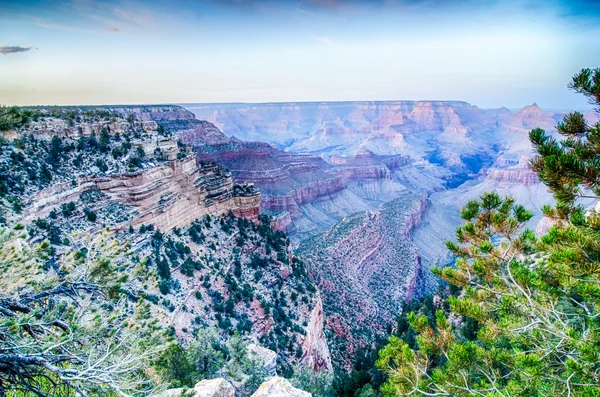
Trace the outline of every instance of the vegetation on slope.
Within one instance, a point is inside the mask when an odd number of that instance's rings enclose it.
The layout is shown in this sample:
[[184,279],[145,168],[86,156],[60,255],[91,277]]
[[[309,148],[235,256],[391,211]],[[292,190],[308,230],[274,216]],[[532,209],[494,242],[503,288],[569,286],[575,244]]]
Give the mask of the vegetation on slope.
[[26,233],[0,228],[0,261],[6,284],[0,302],[0,395],[65,395],[121,395],[152,390],[153,385],[150,378],[143,371],[149,367],[149,359],[159,351],[164,334],[159,332],[155,322],[136,321],[136,308],[128,302],[121,286],[123,274],[118,271],[118,258],[125,254],[126,249],[105,233],[85,238],[85,256],[80,249],[61,256],[57,272],[47,273],[43,269],[52,248],[47,240],[29,249],[25,241]]
[[[12,123],[0,141],[0,206],[3,210],[0,233],[0,341],[0,395],[18,396],[25,395],[146,395],[158,388],[192,386],[200,379],[222,376],[238,385],[242,395],[250,394],[266,376],[263,365],[249,355],[248,341],[259,344],[276,352],[278,373],[290,376],[302,353],[301,342],[315,298],[315,290],[304,269],[304,264],[291,253],[290,243],[284,233],[271,230],[269,218],[261,217],[259,224],[228,214],[200,218],[187,227],[160,231],[153,224],[130,225],[139,215],[135,208],[92,187],[71,196],[51,211],[32,211],[32,196],[44,189],[75,185],[74,178],[91,175],[107,175],[153,167],[168,160],[158,152],[147,154],[143,151],[168,134],[150,122],[141,122],[130,114],[125,120],[120,113],[99,109],[54,109],[28,111],[20,124]],[[183,156],[191,155],[184,146],[174,148]],[[119,233],[108,232],[118,226]]]

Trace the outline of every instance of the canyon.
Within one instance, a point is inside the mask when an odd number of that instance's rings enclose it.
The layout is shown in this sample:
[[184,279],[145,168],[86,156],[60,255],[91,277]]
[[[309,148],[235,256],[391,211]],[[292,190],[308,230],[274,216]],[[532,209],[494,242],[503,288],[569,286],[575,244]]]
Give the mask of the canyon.
[[[177,337],[189,341],[198,325],[251,327],[250,340],[275,352],[280,369],[299,361],[318,371],[350,366],[353,353],[383,334],[399,313],[400,302],[432,293],[438,286],[429,268],[452,263],[443,242],[454,237],[454,228],[460,224],[459,207],[489,190],[516,197],[516,201],[535,211],[529,226],[542,228],[541,207],[553,199],[528,166],[532,151],[526,132],[537,125],[551,130],[563,113],[542,111],[536,104],[514,111],[506,109],[484,110],[463,102],[391,102],[129,106],[112,106],[97,108],[67,108],[60,115],[45,111],[27,128],[36,138],[54,142],[59,136],[66,151],[63,168],[54,171],[51,184],[42,186],[37,182],[22,186],[23,213],[12,212],[7,206],[7,219],[35,228],[43,219],[64,229],[63,237],[84,230],[94,233],[107,227],[117,232],[122,244],[131,244],[139,254],[161,264],[152,234],[140,233],[149,225],[166,234],[165,256],[177,243],[190,246],[190,263],[198,263],[196,270],[187,269],[174,257],[167,287],[164,280],[153,278],[149,286],[139,281],[131,283],[163,303],[151,309],[162,326],[172,326]],[[94,152],[81,158],[72,150],[99,136],[108,141],[105,154]],[[227,303],[235,315],[224,321],[222,306],[239,295],[238,282],[253,291],[247,301]],[[85,211],[70,219],[55,216],[71,201],[83,204]],[[285,306],[283,317],[275,318],[270,307]],[[257,242],[264,238],[283,242],[274,246]],[[91,211],[98,220],[92,223],[85,219]],[[22,171],[23,178],[32,171],[26,167]],[[239,279],[232,284],[232,271]]]
[[[489,191],[511,196],[535,213],[528,226],[535,230],[543,230],[542,206],[553,202],[551,195],[527,165],[533,153],[528,137],[529,130],[539,127],[551,132],[566,113],[561,111],[547,111],[534,104],[518,109],[481,109],[463,101],[385,101],[369,102],[187,104],[186,108],[224,133],[216,144],[197,144],[192,137],[188,143],[196,147],[200,160],[226,164],[237,180],[254,184],[262,190],[261,210],[274,216],[274,226],[287,231],[296,245],[297,251],[306,261],[311,277],[323,294],[327,336],[337,365],[348,366],[347,355],[372,340],[375,334],[382,334],[398,313],[399,301],[433,292],[437,284],[429,270],[431,266],[451,264],[452,260],[445,247],[445,241],[454,238],[454,230],[462,222],[458,212],[463,205]],[[590,122],[598,119],[590,112],[586,112]]]
[[384,333],[387,326],[393,323],[398,313],[399,302],[422,296],[432,289],[435,284],[422,267],[416,246],[410,241],[410,237],[427,208],[428,200],[406,191],[401,197],[379,206],[376,210],[356,213],[345,218],[325,233],[305,240],[301,243],[297,251],[302,256],[313,279],[323,294],[327,317],[328,340],[332,348],[336,362],[348,366],[357,346],[366,346],[378,335]]

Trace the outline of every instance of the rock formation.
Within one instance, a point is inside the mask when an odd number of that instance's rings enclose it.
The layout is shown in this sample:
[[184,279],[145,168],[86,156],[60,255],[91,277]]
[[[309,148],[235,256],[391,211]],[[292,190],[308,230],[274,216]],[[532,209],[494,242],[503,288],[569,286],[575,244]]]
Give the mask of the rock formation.
[[235,390],[233,386],[223,378],[215,378],[217,379],[202,380],[196,384],[193,388],[189,389],[182,388],[170,389],[155,395],[152,397],[231,397],[235,397]]
[[272,377],[262,384],[260,386],[252,396],[253,397],[312,397],[312,394],[293,387],[288,380],[280,377]]
[[[161,393],[153,395],[153,397],[235,397],[236,394],[233,386],[223,378],[218,378],[209,380],[203,380],[199,382],[191,389],[180,388],[174,389],[169,389]],[[274,376],[269,378],[259,386],[259,387],[251,397],[312,397],[312,394],[293,387],[289,381],[280,377]]]
[[134,139],[133,143],[143,150],[148,159],[158,150],[165,158],[157,164],[151,163],[134,172],[114,171],[98,175],[93,169],[77,169],[70,177],[76,177],[76,183],[56,183],[30,197],[31,204],[25,217],[27,221],[47,214],[69,200],[77,200],[83,192],[92,189],[101,191],[122,204],[131,205],[137,212],[136,219],[126,225],[153,224],[163,231],[189,225],[192,221],[207,215],[222,215],[231,211],[234,215],[247,218],[254,221],[258,220],[260,201],[260,191],[252,185],[236,185],[229,170],[217,165],[196,164],[196,160],[191,152],[178,152],[177,140],[153,132],[159,124],[179,132],[202,130],[210,143],[211,132],[206,123],[196,120],[194,114],[178,106],[146,106],[142,107],[109,107],[96,109],[135,118],[110,120],[105,122],[93,121],[71,124],[62,119],[54,117],[42,117],[27,128],[49,139],[53,136],[66,136],[76,138],[96,133],[105,128],[113,134],[125,134],[134,128],[139,128],[140,123],[147,136]]
[[517,168],[519,169],[492,169],[488,171],[488,178],[497,182],[508,183],[517,183],[521,184],[525,186],[529,186],[540,183],[540,181],[537,175],[534,171],[527,169]]
[[323,370],[330,371],[333,369],[328,346],[326,342],[324,331],[324,315],[323,306],[320,296],[311,314],[307,328],[307,335],[302,345],[303,354],[300,361],[307,365],[315,371],[319,371]]
[[258,219],[260,196],[258,189],[248,185],[234,185],[230,172],[219,166],[196,165],[195,159],[191,157],[186,159],[173,161],[166,165],[137,173],[114,176],[103,179],[94,179],[96,188],[124,203],[131,204],[140,214],[133,224],[151,223],[163,231],[188,225],[194,220],[208,214],[213,215],[225,214],[230,211],[237,216],[242,216],[255,221]]

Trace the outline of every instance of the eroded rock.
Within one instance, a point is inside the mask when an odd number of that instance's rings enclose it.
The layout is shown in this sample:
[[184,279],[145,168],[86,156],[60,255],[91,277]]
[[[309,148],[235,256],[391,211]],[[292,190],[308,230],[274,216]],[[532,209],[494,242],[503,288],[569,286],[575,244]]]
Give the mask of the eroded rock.
[[311,393],[293,387],[289,381],[283,378],[279,377],[272,377],[262,384],[251,397],[312,397]]
[[169,389],[161,393],[154,395],[153,397],[209,397],[235,397],[235,390],[233,386],[223,378],[217,378],[198,382],[192,389],[179,388],[173,389]]

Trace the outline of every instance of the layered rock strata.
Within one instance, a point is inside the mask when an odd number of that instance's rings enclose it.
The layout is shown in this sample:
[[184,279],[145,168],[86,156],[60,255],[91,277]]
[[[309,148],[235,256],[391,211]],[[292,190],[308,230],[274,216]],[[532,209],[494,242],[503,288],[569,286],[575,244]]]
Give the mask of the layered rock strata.
[[214,165],[197,165],[193,156],[185,159],[171,161],[167,164],[133,173],[97,177],[93,176],[80,177],[75,187],[68,183],[59,184],[43,190],[36,194],[31,207],[26,210],[25,220],[43,217],[66,202],[77,200],[83,192],[90,190],[99,190],[120,203],[129,205],[137,211],[136,219],[126,225],[153,224],[161,230],[167,230],[188,225],[193,221],[206,215],[222,215],[231,211],[234,215],[256,221],[259,213],[260,193],[255,187],[248,185],[235,185],[231,173],[222,167]]
[[[214,125],[207,123],[205,131],[185,132],[179,135],[182,141],[195,147],[201,164],[214,162],[226,166],[232,173],[237,181],[254,184],[261,189],[261,209],[274,216],[274,227],[289,233],[312,234],[322,232],[342,217],[357,211],[375,208],[379,203],[395,197],[402,186],[393,186],[393,172],[410,164],[412,160],[407,156],[378,156],[368,151],[363,151],[354,157],[337,159],[332,165],[318,156],[286,153],[268,144],[259,142],[242,142],[232,137],[225,143],[219,142],[226,139],[223,133],[217,144],[208,144],[203,140],[204,136],[217,134]],[[383,182],[391,186],[372,186],[367,184]],[[336,207],[340,207],[338,213],[330,210]],[[360,184],[351,188],[350,184]]]

